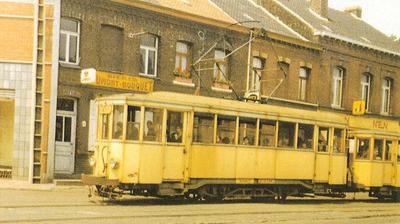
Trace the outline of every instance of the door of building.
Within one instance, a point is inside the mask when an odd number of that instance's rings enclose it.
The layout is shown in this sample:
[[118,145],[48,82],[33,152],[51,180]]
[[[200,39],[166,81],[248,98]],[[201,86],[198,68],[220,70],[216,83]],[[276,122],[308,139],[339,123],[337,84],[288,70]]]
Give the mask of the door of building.
[[56,140],[55,159],[55,173],[62,174],[71,174],[74,172],[75,158],[75,143],[76,121],[76,105],[75,100],[69,99],[58,99],[57,102],[56,130],[56,134],[55,136]]

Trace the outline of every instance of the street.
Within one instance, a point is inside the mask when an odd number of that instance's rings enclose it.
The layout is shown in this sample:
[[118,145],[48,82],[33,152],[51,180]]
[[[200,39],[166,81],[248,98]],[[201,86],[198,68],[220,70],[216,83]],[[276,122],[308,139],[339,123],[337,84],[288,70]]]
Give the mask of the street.
[[103,200],[99,198],[89,199],[87,188],[83,187],[57,187],[50,189],[43,190],[21,189],[0,189],[0,223],[325,223],[361,223],[365,224],[372,223],[400,223],[400,204],[389,201],[381,202],[367,198],[364,193],[356,195],[356,201],[351,194],[347,199],[337,199],[315,198],[305,199],[289,198],[283,205],[273,201],[262,201],[236,200],[223,201],[218,203],[202,202],[173,201],[162,199],[130,197],[113,201]]

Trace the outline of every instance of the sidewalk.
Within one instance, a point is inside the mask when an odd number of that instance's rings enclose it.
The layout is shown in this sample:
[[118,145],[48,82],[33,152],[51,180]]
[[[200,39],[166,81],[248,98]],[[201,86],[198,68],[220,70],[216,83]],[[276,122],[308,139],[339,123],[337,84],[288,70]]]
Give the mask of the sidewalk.
[[47,184],[33,184],[29,183],[26,181],[22,181],[6,179],[0,179],[0,190],[3,189],[25,190],[44,190],[42,191],[51,190],[53,189],[57,186],[53,183]]

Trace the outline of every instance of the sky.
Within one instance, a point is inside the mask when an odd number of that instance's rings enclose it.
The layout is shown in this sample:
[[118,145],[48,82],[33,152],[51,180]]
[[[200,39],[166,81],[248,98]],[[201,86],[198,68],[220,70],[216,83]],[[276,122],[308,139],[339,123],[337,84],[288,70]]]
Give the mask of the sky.
[[329,0],[329,7],[341,10],[349,6],[362,6],[362,19],[384,33],[389,36],[393,34],[400,37],[400,19],[398,18],[400,14],[400,0]]

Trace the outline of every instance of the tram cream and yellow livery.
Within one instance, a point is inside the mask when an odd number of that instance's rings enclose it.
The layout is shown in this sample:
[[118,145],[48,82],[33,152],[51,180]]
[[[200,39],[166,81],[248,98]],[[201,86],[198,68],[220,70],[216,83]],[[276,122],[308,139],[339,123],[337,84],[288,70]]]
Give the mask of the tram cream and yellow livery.
[[98,128],[95,154],[88,161],[93,168],[93,175],[81,175],[85,185],[96,186],[96,191],[100,196],[111,197],[122,194],[157,196],[162,197],[182,197],[194,199],[219,199],[236,197],[257,198],[274,198],[283,200],[288,196],[298,196],[319,195],[335,197],[344,197],[346,192],[368,191],[372,197],[400,199],[399,127],[397,122],[350,116],[344,114],[313,110],[296,109],[278,106],[255,104],[223,99],[166,92],[156,92],[147,94],[129,94],[109,96],[98,99]]

